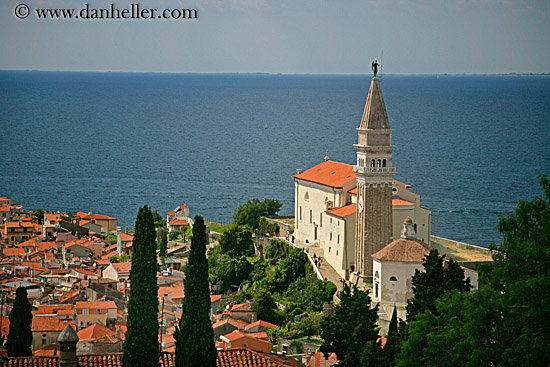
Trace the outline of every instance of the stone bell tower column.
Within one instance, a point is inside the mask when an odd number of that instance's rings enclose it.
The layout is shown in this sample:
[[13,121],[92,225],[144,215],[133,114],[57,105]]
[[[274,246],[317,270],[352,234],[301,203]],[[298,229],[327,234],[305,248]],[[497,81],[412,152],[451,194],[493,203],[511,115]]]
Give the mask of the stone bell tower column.
[[71,325],[67,325],[63,331],[59,335],[57,340],[60,346],[59,363],[59,367],[78,367],[77,350],[77,345],[79,338],[77,334]]
[[355,241],[355,271],[360,278],[372,278],[372,262],[371,255],[377,252],[392,241],[392,178],[396,171],[392,164],[392,151],[395,147],[391,145],[391,130],[381,90],[379,79],[374,77],[371,83],[361,123],[358,129],[358,144],[353,145],[357,150],[357,160],[354,170],[357,176],[357,199]]

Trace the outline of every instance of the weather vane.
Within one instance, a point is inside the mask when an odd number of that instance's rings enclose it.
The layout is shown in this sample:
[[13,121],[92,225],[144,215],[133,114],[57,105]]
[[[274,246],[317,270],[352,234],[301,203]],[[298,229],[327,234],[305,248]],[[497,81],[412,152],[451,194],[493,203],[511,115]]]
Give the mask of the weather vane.
[[374,76],[375,77],[377,77],[378,67],[379,66],[381,65],[377,62],[376,58],[372,63],[372,68]]

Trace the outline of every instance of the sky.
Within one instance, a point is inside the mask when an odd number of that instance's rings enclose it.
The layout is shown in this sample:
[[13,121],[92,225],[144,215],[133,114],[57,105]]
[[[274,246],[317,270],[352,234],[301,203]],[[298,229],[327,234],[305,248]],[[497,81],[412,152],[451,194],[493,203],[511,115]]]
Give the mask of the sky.
[[[0,70],[46,70],[199,73],[369,74],[372,60],[382,62],[382,72],[389,74],[443,74],[550,73],[550,0],[410,0],[162,0],[158,1],[142,0],[2,0],[0,4]],[[75,9],[77,15],[87,2],[90,9],[108,8],[113,4],[119,11],[137,3],[141,8],[170,9],[193,9],[197,11],[197,19],[38,19],[36,9],[55,8]]]

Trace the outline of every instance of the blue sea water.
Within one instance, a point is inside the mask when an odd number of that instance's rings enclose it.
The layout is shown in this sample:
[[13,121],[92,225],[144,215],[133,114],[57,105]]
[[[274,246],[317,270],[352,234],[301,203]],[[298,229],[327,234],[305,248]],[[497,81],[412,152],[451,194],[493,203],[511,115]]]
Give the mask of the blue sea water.
[[[270,75],[217,75],[0,71],[0,194],[23,204],[26,209],[44,208],[68,212],[87,211],[116,216],[120,225],[133,227],[138,208],[146,204],[162,213],[184,203],[190,206],[192,215],[200,214],[211,220],[230,222],[233,209],[252,198],[276,198],[283,203],[281,214],[293,214],[294,186],[291,177],[297,168],[306,169],[322,161],[327,149],[332,160],[354,163],[357,132],[370,82],[370,76]],[[422,195],[422,206],[433,210],[433,234],[483,246],[502,242],[497,230],[497,214],[506,215],[514,210],[518,199],[529,200],[542,194],[536,175],[550,172],[550,77],[521,76],[397,76],[385,75],[381,84],[393,132],[395,178],[412,185],[414,191]]]

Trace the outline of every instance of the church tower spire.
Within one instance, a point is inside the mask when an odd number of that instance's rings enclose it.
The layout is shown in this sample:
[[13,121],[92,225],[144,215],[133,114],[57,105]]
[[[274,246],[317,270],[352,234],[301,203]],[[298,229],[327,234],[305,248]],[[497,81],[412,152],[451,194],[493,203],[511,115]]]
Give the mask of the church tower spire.
[[360,277],[372,277],[372,262],[371,255],[385,247],[392,239],[392,178],[396,171],[392,164],[392,151],[395,147],[391,145],[391,129],[381,90],[379,79],[375,76],[372,80],[360,125],[358,129],[358,144],[354,145],[357,150],[357,160],[354,170],[357,176],[357,197],[355,247],[355,270]]

